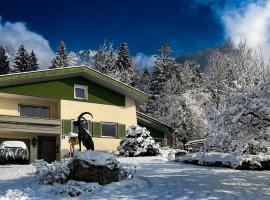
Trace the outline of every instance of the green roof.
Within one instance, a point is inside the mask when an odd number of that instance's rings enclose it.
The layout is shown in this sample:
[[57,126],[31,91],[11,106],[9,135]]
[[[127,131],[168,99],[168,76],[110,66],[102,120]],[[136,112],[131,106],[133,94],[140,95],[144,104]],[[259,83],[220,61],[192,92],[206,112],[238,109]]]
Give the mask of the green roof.
[[144,102],[149,98],[147,94],[132,87],[126,84],[116,80],[110,77],[91,68],[84,66],[77,66],[75,67],[70,67],[51,69],[34,71],[18,73],[4,75],[0,75],[0,87],[2,87],[32,83],[53,80],[57,80],[63,78],[76,77],[80,76],[90,80],[94,82],[110,89],[114,91],[129,97],[135,100],[138,105]]

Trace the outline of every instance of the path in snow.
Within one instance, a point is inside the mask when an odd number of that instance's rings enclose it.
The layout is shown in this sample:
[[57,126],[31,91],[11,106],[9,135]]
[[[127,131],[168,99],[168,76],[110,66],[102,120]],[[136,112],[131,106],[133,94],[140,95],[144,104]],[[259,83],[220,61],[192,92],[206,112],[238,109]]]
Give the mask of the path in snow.
[[[240,171],[231,169],[203,167],[166,161],[159,157],[146,158],[120,158],[121,162],[137,164],[137,172],[134,179],[122,181],[99,187],[98,189],[91,193],[85,193],[74,199],[152,199],[175,199],[188,200],[203,199],[212,200],[225,199],[232,200],[236,199],[251,200],[257,199],[261,200],[266,199],[270,199],[270,172],[266,171],[262,172],[256,171]],[[45,185],[40,185],[33,176],[34,167],[30,165],[26,166],[11,165],[13,166],[0,166],[0,199],[68,199],[68,196],[60,195],[54,195],[52,191],[53,187]]]

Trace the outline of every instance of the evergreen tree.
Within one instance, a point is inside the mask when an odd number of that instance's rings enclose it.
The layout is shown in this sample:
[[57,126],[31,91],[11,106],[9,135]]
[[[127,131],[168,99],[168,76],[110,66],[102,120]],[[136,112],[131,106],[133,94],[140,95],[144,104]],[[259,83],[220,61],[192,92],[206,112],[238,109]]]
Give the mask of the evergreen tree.
[[117,55],[115,51],[111,45],[110,47],[107,54],[107,73],[110,77],[111,76],[115,78],[114,76],[115,72],[116,68],[115,70],[115,64],[117,59]]
[[8,62],[7,57],[5,49],[1,46],[0,47],[0,74],[8,74],[10,71],[9,60]]
[[117,59],[116,54],[113,48],[113,44],[106,41],[104,41],[100,48],[94,57],[94,61],[93,63],[94,69],[95,69],[107,75],[117,79],[117,75],[115,67],[116,57]]
[[107,74],[107,60],[108,49],[111,44],[107,43],[109,42],[104,41],[102,45],[101,44],[100,48],[94,57],[94,61],[93,66],[94,64],[94,69],[95,69],[105,74]]
[[139,68],[137,73],[134,74],[136,74],[135,79],[135,87],[144,92],[148,93],[149,91],[149,82],[151,77],[150,74],[149,70],[145,67],[143,71],[140,69]]
[[22,72],[31,71],[30,64],[29,60],[30,56],[27,51],[22,44],[18,49],[16,53],[16,55],[14,59],[14,63],[15,63],[13,72]]
[[150,85],[150,91],[152,95],[160,95],[164,93],[164,89],[166,81],[170,78],[175,71],[177,65],[175,60],[171,55],[171,50],[167,43],[164,43],[159,51],[159,53],[156,57],[156,59],[155,64],[153,68],[152,77]]
[[68,59],[68,55],[65,45],[63,41],[61,41],[59,47],[57,51],[56,57],[52,60],[52,64],[50,68],[51,69],[57,68],[68,67],[69,65]]
[[31,71],[35,71],[39,69],[38,62],[38,57],[37,59],[36,55],[33,50],[32,50],[30,54],[29,61],[29,66],[31,70]]
[[119,74],[119,75],[118,79],[123,82],[125,83],[133,86],[134,84],[134,68],[129,52],[127,43],[121,43],[117,58],[115,66],[117,71]]

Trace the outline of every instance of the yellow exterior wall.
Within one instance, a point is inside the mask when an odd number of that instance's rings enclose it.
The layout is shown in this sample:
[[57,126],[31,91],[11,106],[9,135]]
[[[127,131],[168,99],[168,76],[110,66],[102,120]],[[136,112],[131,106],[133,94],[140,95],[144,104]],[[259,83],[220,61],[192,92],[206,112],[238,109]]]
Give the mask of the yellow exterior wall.
[[0,115],[6,115],[15,116],[19,116],[19,104],[31,105],[38,106],[43,106],[50,107],[50,117],[53,118],[58,118],[60,117],[59,113],[58,104],[57,102],[53,103],[44,101],[46,100],[31,98],[33,99],[28,99],[20,98],[19,96],[16,98],[0,98]]
[[98,122],[115,122],[119,123],[126,124],[127,127],[131,125],[137,124],[136,112],[136,108],[135,101],[127,97],[126,98],[126,106],[124,107],[111,105],[97,104],[85,102],[74,101],[64,100],[60,100],[61,108],[61,119],[74,119],[78,117],[82,112],[88,112],[92,113],[94,118],[92,119],[89,115],[85,115],[86,119]]
[[[124,124],[126,125],[126,127],[137,124],[136,111],[136,106],[135,101],[127,97],[125,98],[126,103],[125,107],[116,106],[112,105],[96,104],[84,102],[71,101],[65,100],[61,100],[61,119],[74,119],[83,112],[88,112],[92,113],[94,118],[92,120],[90,116],[86,115],[84,116],[89,120],[100,122],[114,122]],[[113,138],[102,137],[98,138],[92,137],[95,145],[95,150],[100,150],[110,152],[116,152],[119,145],[121,139]],[[66,137],[61,139],[61,153],[62,151],[61,158],[68,154],[69,150],[68,137]],[[78,145],[76,147],[78,150]]]

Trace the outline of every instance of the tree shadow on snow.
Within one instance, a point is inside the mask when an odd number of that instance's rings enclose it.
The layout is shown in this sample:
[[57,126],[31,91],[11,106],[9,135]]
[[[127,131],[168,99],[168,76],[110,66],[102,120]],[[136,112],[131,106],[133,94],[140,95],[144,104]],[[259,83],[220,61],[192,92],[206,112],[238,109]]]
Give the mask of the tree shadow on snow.
[[45,193],[50,194],[50,192],[51,186],[47,186],[45,185],[39,184],[38,180],[34,177],[34,172],[30,172],[32,173],[28,173],[23,176],[16,178],[5,180],[0,180],[0,197],[2,197],[5,199],[12,199],[16,197],[18,199],[27,199],[29,198],[34,199],[46,199],[43,195],[43,198],[42,197],[42,195],[47,194]]
[[270,172],[241,171],[229,169],[213,168],[204,167],[178,163],[168,161],[163,163],[146,163],[138,166],[138,169],[134,179],[126,181],[124,184],[116,183],[104,187],[99,190],[95,191],[91,194],[91,199],[99,199],[103,198],[112,199],[144,199],[148,200],[157,199],[183,199],[187,200],[196,199],[201,199],[216,200],[220,199],[224,200],[241,199],[249,200],[258,199],[270,199],[270,191],[268,187],[270,183]]

